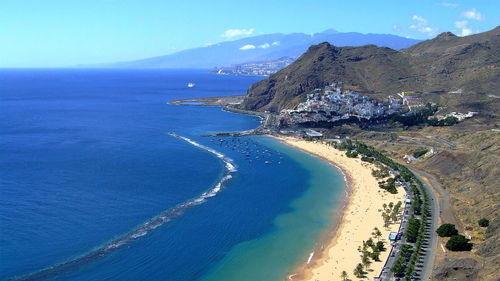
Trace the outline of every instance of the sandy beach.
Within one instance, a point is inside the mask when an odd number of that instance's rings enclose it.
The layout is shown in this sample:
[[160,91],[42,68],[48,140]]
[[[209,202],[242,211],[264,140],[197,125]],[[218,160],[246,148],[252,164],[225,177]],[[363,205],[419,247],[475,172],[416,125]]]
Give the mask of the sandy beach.
[[[309,142],[293,138],[280,137],[279,140],[291,146],[320,157],[328,161],[342,170],[346,177],[348,194],[347,201],[340,224],[336,224],[318,244],[311,260],[306,257],[303,264],[288,278],[294,280],[341,280],[341,272],[345,270],[350,280],[371,280],[380,273],[390,250],[388,236],[391,231],[398,231],[399,222],[384,228],[384,223],[381,213],[383,209],[383,204],[396,203],[405,199],[405,193],[403,188],[399,187],[397,194],[392,194],[378,187],[377,179],[370,174],[375,165],[361,161],[359,158],[349,158],[345,156],[345,152],[336,149],[320,142]],[[372,263],[363,279],[359,279],[354,276],[353,271],[357,264],[361,262],[361,256],[357,249],[365,241],[369,239],[376,226],[382,233],[381,241],[386,242],[386,251],[382,252],[380,256],[381,261]],[[338,211],[333,215],[338,216]]]

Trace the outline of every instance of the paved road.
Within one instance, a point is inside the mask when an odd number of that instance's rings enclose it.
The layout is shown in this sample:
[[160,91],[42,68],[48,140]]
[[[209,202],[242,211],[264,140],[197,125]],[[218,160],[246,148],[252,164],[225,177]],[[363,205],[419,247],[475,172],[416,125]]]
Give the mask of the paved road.
[[[420,171],[410,168],[410,169],[421,182],[426,190],[429,197],[430,216],[428,217],[427,222],[422,222],[425,224],[429,223],[425,230],[426,239],[423,248],[425,251],[425,255],[419,257],[419,262],[416,264],[422,267],[416,267],[416,271],[419,272],[419,280],[429,280],[432,273],[437,247],[437,243],[438,237],[435,231],[438,227],[439,209],[439,204],[433,189],[428,184],[419,174]],[[395,278],[390,270],[397,260],[401,246],[405,241],[404,236],[392,249],[389,257],[386,263],[384,272],[381,275],[381,280],[395,280]],[[409,215],[404,215],[404,219],[406,222],[401,225],[400,232],[405,232],[408,224]],[[411,214],[411,205],[409,205],[403,210],[408,210],[408,213]],[[396,254],[392,258],[392,253]]]
[[426,182],[431,184],[435,192],[437,192],[437,196],[439,200],[439,212],[440,210],[439,216],[441,220],[441,223],[450,223],[455,224],[458,230],[463,232],[464,227],[453,211],[450,201],[450,192],[442,187],[440,183],[435,176],[424,171],[418,169],[412,168],[412,170],[417,172],[424,180]]
[[[391,248],[390,254],[386,262],[383,273],[381,275],[381,280],[393,280],[393,274],[391,269],[394,265],[399,257],[398,255],[400,251],[401,247],[405,242],[406,238],[402,237],[400,241],[397,242],[395,246]],[[408,222],[411,212],[411,204],[405,205],[405,208],[403,210],[403,221],[400,226],[398,232],[405,232],[408,226]],[[409,213],[406,215],[406,211]],[[414,198],[409,198],[412,199]]]
[[438,201],[435,194],[433,189],[428,184],[419,174],[415,169],[408,167],[422,183],[427,192],[429,198],[430,216],[428,220],[429,222],[429,226],[428,230],[429,234],[428,245],[426,249],[426,253],[424,257],[423,264],[423,269],[420,275],[421,280],[429,280],[432,272],[437,248],[437,243],[438,239],[436,231],[438,227],[438,219],[440,211]]
[[450,146],[451,149],[455,149],[456,148],[456,144],[452,142],[447,141],[443,139],[438,136],[433,136],[433,138],[437,141],[445,144],[449,146]]

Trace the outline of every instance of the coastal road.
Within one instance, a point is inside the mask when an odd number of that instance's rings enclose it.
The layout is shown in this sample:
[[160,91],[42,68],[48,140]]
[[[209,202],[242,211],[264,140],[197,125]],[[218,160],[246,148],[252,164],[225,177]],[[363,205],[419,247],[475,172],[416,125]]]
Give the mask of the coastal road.
[[439,217],[441,219],[441,223],[450,223],[455,224],[459,231],[464,231],[465,229],[460,220],[458,219],[453,211],[450,201],[450,192],[444,188],[442,186],[435,176],[424,171],[417,169],[413,168],[412,170],[416,172],[426,182],[432,186],[438,198],[439,210],[440,210]]
[[436,253],[437,249],[437,245],[438,239],[436,231],[438,227],[438,218],[440,213],[440,209],[436,195],[434,190],[428,183],[428,181],[424,180],[419,171],[410,167],[408,167],[418,179],[422,182],[425,189],[428,195],[429,199],[429,204],[430,216],[428,220],[429,224],[429,231],[428,246],[426,250],[423,262],[423,268],[420,274],[421,280],[429,280],[432,273]]
[[[417,270],[421,268],[419,275],[419,280],[429,280],[432,273],[437,247],[438,236],[435,230],[438,228],[438,221],[440,210],[437,197],[433,188],[429,184],[426,175],[422,176],[423,172],[412,168],[408,167],[423,184],[429,198],[429,203],[430,215],[424,224],[428,224],[425,231],[426,242],[424,247],[425,255],[421,256],[422,261],[417,263],[421,265],[417,267]],[[381,275],[381,280],[395,280],[395,278],[392,274],[391,269],[397,260],[401,245],[405,243],[405,238],[403,237],[392,249],[385,266],[385,270]],[[409,215],[403,215],[406,222],[402,223],[399,231],[405,232],[408,224]],[[411,205],[405,207],[404,211],[408,210],[408,213],[411,213]],[[413,201],[412,195],[410,199]],[[394,253],[394,257],[392,257],[392,253]]]

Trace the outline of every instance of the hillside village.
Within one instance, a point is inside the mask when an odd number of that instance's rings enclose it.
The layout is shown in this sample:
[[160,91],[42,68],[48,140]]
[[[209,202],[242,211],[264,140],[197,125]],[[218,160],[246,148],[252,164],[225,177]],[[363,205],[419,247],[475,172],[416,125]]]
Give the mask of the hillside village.
[[[300,103],[293,109],[284,109],[280,111],[278,118],[279,126],[290,126],[314,122],[324,122],[333,123],[342,120],[346,120],[352,117],[360,119],[369,120],[375,118],[382,118],[396,115],[407,116],[411,116],[420,112],[428,107],[427,103],[412,91],[405,91],[397,93],[396,97],[388,96],[385,102],[378,101],[367,96],[363,96],[354,91],[344,89],[343,82],[336,82],[328,85],[323,88],[317,88],[311,93],[306,95],[306,101]],[[427,117],[431,124],[435,124],[451,119],[454,123],[459,122],[477,115],[477,112],[460,113],[452,112],[445,115],[435,115],[431,114]],[[437,109],[436,104],[432,105]]]
[[[285,109],[280,112],[279,116],[280,124],[285,125],[291,125],[309,122],[334,122],[352,117],[363,118],[368,120],[375,117],[381,117],[393,114],[399,114],[403,112],[403,104],[410,101],[403,99],[395,98],[391,96],[387,97],[387,102],[380,102],[367,96],[363,96],[353,91],[343,89],[343,82],[337,82],[324,87],[323,89],[319,88],[315,89],[313,93],[307,95],[307,100],[301,103],[294,109]],[[421,99],[412,97],[411,104],[413,109],[424,106]]]

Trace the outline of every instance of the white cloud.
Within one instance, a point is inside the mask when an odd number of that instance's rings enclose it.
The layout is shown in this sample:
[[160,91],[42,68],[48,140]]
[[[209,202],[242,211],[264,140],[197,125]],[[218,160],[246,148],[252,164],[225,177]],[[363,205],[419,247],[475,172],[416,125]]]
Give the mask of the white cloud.
[[454,8],[458,7],[458,4],[457,3],[443,2],[439,4],[441,5],[441,6],[449,8]]
[[270,47],[279,45],[279,43],[280,42],[276,41],[269,44],[270,43],[266,43],[256,46],[257,45],[248,44],[241,47],[240,50],[249,50],[258,48],[265,49],[270,48]]
[[465,20],[463,21],[457,21],[455,22],[455,26],[458,28],[463,28],[467,26],[468,22],[469,21]]
[[222,35],[221,33],[221,37],[228,39],[232,39],[240,37],[246,37],[251,35],[254,33],[254,29],[252,28],[248,29],[232,29],[226,30]]
[[469,27],[468,26],[468,21],[466,20],[462,21],[457,21],[455,22],[455,26],[460,29],[461,29],[460,34],[462,36],[467,36],[472,34],[473,33],[471,28]]
[[395,24],[393,26],[393,30],[397,31],[401,30],[400,29],[399,25]]
[[204,47],[208,47],[214,45],[213,43],[209,42],[208,42],[204,44]]
[[243,46],[239,49],[242,50],[249,50],[254,49],[257,47],[254,45],[248,44]]
[[409,28],[415,30],[428,36],[432,36],[437,34],[438,30],[438,29],[429,25],[426,19],[417,15],[413,15],[412,19],[417,22],[409,26]]
[[478,11],[474,8],[471,9],[463,13],[462,15],[467,18],[470,19],[478,20],[479,21],[484,20],[484,16]]
[[467,36],[472,34],[472,30],[468,28],[463,28],[461,34],[461,36]]

